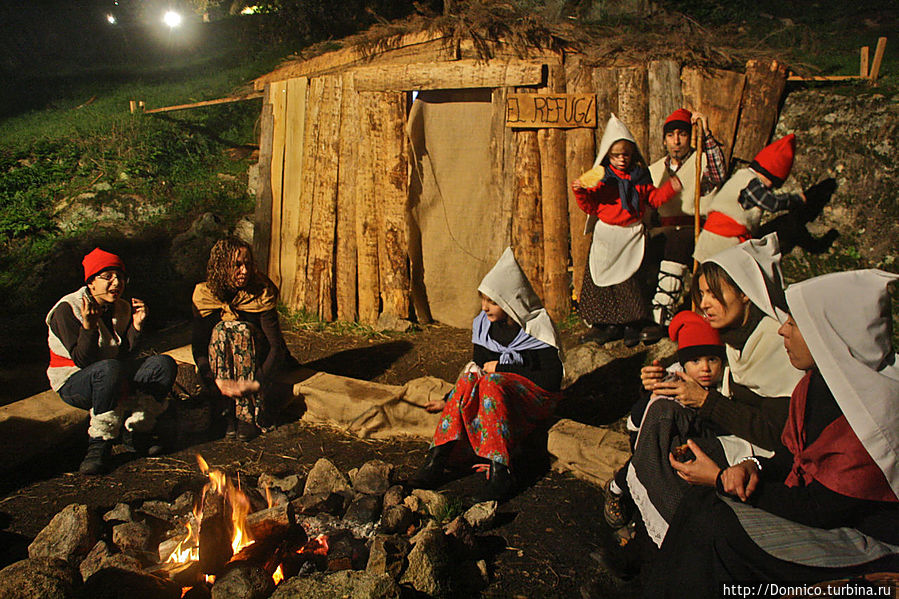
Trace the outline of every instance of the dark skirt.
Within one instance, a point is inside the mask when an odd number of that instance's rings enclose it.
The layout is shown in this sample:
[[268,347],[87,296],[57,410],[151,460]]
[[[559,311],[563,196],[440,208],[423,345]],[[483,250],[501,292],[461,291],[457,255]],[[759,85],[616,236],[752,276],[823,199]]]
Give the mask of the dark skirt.
[[578,304],[578,314],[590,325],[623,324],[651,320],[651,310],[649,298],[649,292],[645,283],[644,263],[629,279],[612,286],[599,287],[594,284],[588,263],[585,269],[582,289]]

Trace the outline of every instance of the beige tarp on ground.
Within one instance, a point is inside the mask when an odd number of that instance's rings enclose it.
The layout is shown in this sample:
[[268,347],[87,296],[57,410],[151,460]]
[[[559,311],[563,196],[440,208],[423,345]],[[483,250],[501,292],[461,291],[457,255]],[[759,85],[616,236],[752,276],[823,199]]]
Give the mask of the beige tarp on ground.
[[39,455],[52,453],[60,447],[86,434],[88,415],[88,411],[72,407],[64,403],[55,391],[49,390],[25,399],[0,407],[0,455],[3,459],[3,465],[0,471],[12,471]]
[[426,412],[423,407],[428,401],[442,398],[453,387],[450,383],[434,377],[424,377],[412,380],[404,386],[386,385],[319,372],[294,385],[294,394],[303,400],[306,408],[302,419],[312,422],[336,425],[357,436],[380,438],[402,435],[410,435],[429,438],[434,434],[440,415]]
[[501,218],[500,199],[490,197],[493,158],[491,148],[491,91],[476,90],[446,90],[421,92],[411,108],[407,128],[414,154],[409,209],[409,252],[412,263],[413,297],[420,318],[428,306],[432,319],[461,328],[469,328],[479,306],[476,291],[478,283],[493,265],[509,242],[507,238],[510,225],[508,216]]
[[549,452],[554,459],[553,468],[562,472],[572,472],[576,477],[601,486],[628,460],[631,454],[627,435],[605,428],[591,426],[563,418],[549,430],[547,446]]

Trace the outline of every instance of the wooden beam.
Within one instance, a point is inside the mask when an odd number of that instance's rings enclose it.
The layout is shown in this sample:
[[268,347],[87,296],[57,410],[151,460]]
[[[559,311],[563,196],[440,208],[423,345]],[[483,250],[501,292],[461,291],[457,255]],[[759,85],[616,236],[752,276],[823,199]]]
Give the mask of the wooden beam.
[[516,259],[539,297],[544,298],[543,274],[544,264],[543,224],[541,198],[540,157],[536,130],[514,130],[515,147],[514,176],[515,181],[512,222],[512,246]]
[[787,77],[787,81],[803,82],[810,81],[829,82],[854,80],[863,79],[867,79],[867,77],[863,77],[859,75],[845,75],[823,76],[802,76],[793,74]]
[[[263,97],[263,92],[259,91],[238,96],[228,97],[186,104],[177,105],[147,110],[141,111],[146,114],[150,114],[189,109],[214,105],[258,99]],[[131,112],[135,112],[132,106]]]
[[860,71],[859,76],[863,78],[867,78],[869,71],[869,46],[863,46],[860,50]]
[[618,116],[627,126],[636,139],[639,150],[646,160],[649,143],[648,82],[647,68],[643,66],[623,67],[618,69]]
[[681,67],[679,63],[673,60],[656,60],[649,63],[648,70],[649,116],[649,136],[648,147],[643,149],[649,162],[653,163],[666,154],[662,141],[662,130],[665,119],[675,110],[683,106],[683,96],[680,75]]
[[487,62],[471,60],[439,63],[428,62],[391,66],[359,67],[354,74],[356,88],[360,91],[384,91],[389,92],[442,89],[490,88],[539,85],[544,81],[544,65],[524,61],[504,62]]
[[363,170],[357,173],[356,182],[356,216],[355,220],[357,249],[358,321],[364,324],[374,324],[379,317],[380,295],[378,252],[379,221],[378,214],[378,190],[374,180],[373,167],[377,145],[375,140],[376,132],[376,115],[383,95],[371,92],[358,92],[358,98],[360,113],[359,123],[360,127],[357,137],[357,163]]
[[775,60],[768,62],[751,59],[746,63],[746,81],[741,102],[738,131],[733,146],[733,156],[748,162],[767,144],[776,124],[780,100],[786,84],[786,65]]
[[269,97],[273,108],[273,141],[271,173],[272,204],[271,219],[271,241],[269,254],[268,275],[280,289],[282,218],[282,201],[286,127],[286,108],[287,86],[286,80],[271,84]]
[[885,49],[887,38],[881,36],[878,40],[874,56],[869,75],[869,78],[872,85],[876,82],[879,72]]
[[[303,213],[303,180],[306,138],[305,131],[307,124],[307,94],[308,80],[304,78],[295,78],[286,81],[286,117],[284,167],[281,210],[281,228],[280,287],[281,299],[293,309],[301,307],[293,301],[298,261],[297,243],[298,231],[302,226],[300,221]],[[302,257],[302,264],[305,269],[305,253]],[[306,227],[308,231],[308,215]]]
[[[566,131],[566,192],[568,199],[569,237],[571,261],[573,269],[573,281],[574,297],[579,298],[582,281],[581,275],[588,258],[591,237],[583,235],[585,215],[578,206],[569,183],[592,167],[596,152],[595,137],[595,130],[580,128]],[[595,93],[593,69],[583,64],[580,58],[566,56],[566,88],[569,93]],[[604,127],[607,117],[597,124]]]
[[743,74],[717,69],[700,69],[693,67],[685,67],[681,73],[685,106],[693,112],[701,112],[708,120],[709,128],[721,145],[728,165],[733,150],[739,109],[746,78]]
[[[272,105],[266,97],[263,103],[260,119],[260,126],[259,159],[257,165],[257,177],[256,204],[254,218],[253,250],[256,266],[261,272],[268,273],[269,256],[271,236],[272,204],[272,144],[273,126]],[[270,92],[267,86],[265,94]]]
[[357,257],[355,221],[356,217],[356,176],[358,151],[357,150],[356,133],[360,122],[359,118],[358,95],[355,91],[352,73],[343,74],[341,106],[340,135],[338,153],[338,171],[335,276],[336,315],[338,320],[347,321],[355,321],[357,316],[356,288],[357,284]]

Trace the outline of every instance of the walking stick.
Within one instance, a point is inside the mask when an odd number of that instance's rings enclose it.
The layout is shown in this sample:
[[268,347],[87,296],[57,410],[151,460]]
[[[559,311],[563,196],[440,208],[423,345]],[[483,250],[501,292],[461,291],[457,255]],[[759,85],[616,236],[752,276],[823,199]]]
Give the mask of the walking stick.
[[[695,183],[694,196],[694,252],[701,230],[700,201],[701,193],[702,165],[704,124],[701,119],[697,119],[692,131],[692,143],[696,153]],[[697,272],[698,262],[694,257],[693,266],[693,273]],[[693,309],[697,308],[694,302]],[[696,284],[694,280],[691,285]]]

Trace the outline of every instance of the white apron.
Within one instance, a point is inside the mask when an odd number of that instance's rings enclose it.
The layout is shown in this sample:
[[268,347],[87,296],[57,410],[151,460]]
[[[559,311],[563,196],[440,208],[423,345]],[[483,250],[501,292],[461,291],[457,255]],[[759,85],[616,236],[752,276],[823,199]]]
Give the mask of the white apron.
[[595,220],[593,227],[593,237],[589,257],[590,274],[596,287],[605,287],[619,284],[634,275],[640,267],[644,256],[645,236],[642,221],[626,226],[610,225],[592,216],[588,221],[588,229],[591,225],[590,220]]

